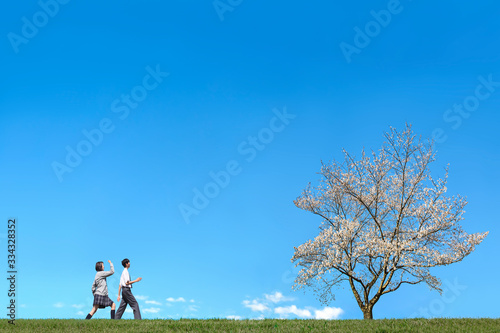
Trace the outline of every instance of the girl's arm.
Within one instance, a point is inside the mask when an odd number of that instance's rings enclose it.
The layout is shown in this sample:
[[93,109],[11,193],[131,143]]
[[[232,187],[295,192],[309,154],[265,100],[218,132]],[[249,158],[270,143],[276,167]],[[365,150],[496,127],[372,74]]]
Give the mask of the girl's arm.
[[109,259],[108,261],[110,265],[110,271],[108,271],[102,272],[102,276],[105,277],[106,277],[110,276],[114,274],[114,267],[111,261]]

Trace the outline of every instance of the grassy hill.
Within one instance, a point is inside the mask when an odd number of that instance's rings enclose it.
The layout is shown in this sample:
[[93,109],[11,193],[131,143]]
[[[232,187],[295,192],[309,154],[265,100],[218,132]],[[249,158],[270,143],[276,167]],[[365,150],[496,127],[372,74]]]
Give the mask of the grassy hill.
[[362,320],[282,320],[278,319],[248,320],[209,319],[203,320],[190,319],[170,320],[144,320],[140,321],[128,320],[122,320],[118,321],[102,319],[84,320],[45,319],[35,320],[20,319],[15,321],[15,328],[5,320],[0,320],[0,331],[33,332],[127,332],[288,332],[418,332],[448,332],[452,333],[471,332],[500,332],[500,319],[471,319],[467,318],[457,319],[438,318],[440,319],[387,319],[366,321]]

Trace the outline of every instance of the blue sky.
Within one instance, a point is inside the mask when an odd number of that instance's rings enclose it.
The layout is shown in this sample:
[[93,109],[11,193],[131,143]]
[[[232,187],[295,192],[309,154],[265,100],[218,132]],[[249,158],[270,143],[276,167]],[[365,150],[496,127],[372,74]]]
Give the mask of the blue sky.
[[[423,285],[409,286],[382,298],[374,309],[374,318],[437,317],[498,317],[495,277],[500,273],[495,255],[500,252],[496,206],[498,200],[500,76],[499,55],[500,5],[492,2],[420,1],[293,2],[239,1],[86,1],[13,2],[0,15],[1,28],[0,135],[0,204],[4,228],[0,232],[4,250],[8,217],[18,218],[18,316],[22,318],[83,318],[92,308],[91,288],[95,261],[113,261],[117,272],[108,281],[111,298],[116,299],[122,258],[131,259],[130,275],[144,279],[133,288],[144,318],[325,318],[358,319],[363,317],[347,285],[337,291],[335,302],[323,306],[311,290],[295,292],[291,289],[297,270],[290,261],[295,247],[316,236],[321,220],[295,207],[293,201],[310,181],[317,182],[321,162],[340,158],[342,148],[358,155],[362,149],[378,149],[389,126],[402,128],[407,121],[423,137],[437,136],[438,159],[432,172],[443,176],[443,166],[450,163],[449,193],[466,195],[469,202],[463,225],[467,232],[491,231],[485,241],[463,262],[434,270],[446,289],[443,298]],[[95,317],[108,318],[109,311],[99,310]],[[210,196],[203,201],[197,191]],[[9,289],[5,278],[0,288]]]

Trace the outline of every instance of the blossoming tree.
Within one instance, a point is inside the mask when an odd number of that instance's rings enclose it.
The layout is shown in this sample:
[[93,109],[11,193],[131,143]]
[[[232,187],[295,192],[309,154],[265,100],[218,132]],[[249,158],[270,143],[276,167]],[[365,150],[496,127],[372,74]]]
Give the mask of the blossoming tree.
[[399,132],[392,128],[385,135],[387,140],[379,151],[367,154],[363,151],[359,161],[344,150],[344,161],[340,163],[322,164],[320,184],[316,187],[308,186],[294,202],[296,206],[321,217],[320,233],[317,237],[297,247],[291,261],[302,268],[295,280],[294,289],[312,287],[319,295],[321,302],[326,303],[335,298],[331,289],[339,285],[347,280],[365,319],[373,319],[373,308],[381,296],[396,291],[404,284],[426,283],[429,287],[442,293],[440,279],[430,274],[430,268],[459,262],[472,252],[489,232],[468,234],[458,225],[463,218],[466,200],[459,196],[445,197],[448,167],[444,179],[431,178],[429,166],[435,159],[432,142],[424,142],[413,133],[410,125],[406,125],[405,131]]

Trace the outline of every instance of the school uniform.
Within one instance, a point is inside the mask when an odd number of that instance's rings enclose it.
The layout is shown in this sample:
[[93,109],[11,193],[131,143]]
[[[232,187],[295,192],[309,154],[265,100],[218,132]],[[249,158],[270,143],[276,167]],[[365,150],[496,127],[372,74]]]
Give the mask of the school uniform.
[[94,281],[92,287],[92,292],[94,296],[94,300],[93,304],[99,306],[99,308],[104,308],[113,304],[113,301],[109,298],[108,294],[107,283],[106,278],[114,274],[114,268],[112,263],[110,263],[110,271],[100,271],[96,273]]
[[115,319],[121,319],[122,316],[127,306],[130,305],[133,310],[134,315],[134,319],[142,320],[142,319],[138,303],[133,295],[131,291],[132,285],[126,283],[131,281],[129,272],[127,268],[124,268],[120,280],[120,284],[122,292],[122,299],[119,307],[116,312]]

